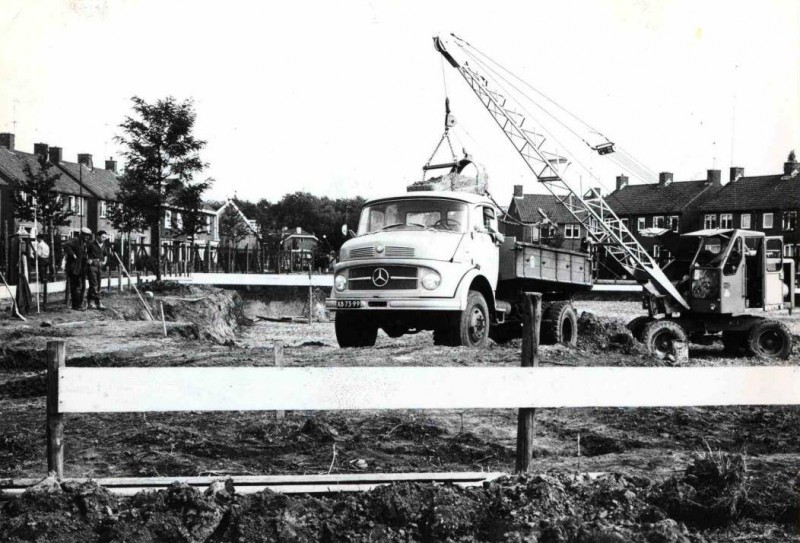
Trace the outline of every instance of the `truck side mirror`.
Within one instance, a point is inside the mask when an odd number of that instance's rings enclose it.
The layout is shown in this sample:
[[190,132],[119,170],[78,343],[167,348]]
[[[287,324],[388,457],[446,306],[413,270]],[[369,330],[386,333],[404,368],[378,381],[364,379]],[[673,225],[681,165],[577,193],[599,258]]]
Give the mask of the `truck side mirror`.
[[343,224],[341,228],[341,232],[343,236],[347,237],[349,232],[349,230],[347,224]]

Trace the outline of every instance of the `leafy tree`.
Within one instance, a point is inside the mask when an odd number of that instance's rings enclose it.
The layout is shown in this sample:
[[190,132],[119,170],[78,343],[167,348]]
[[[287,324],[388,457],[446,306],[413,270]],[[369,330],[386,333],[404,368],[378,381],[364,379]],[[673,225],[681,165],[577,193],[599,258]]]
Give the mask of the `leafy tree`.
[[794,150],[791,150],[788,156],[788,162],[796,162],[796,154]]
[[[172,201],[177,210],[172,216],[173,234],[180,236],[185,236],[189,238],[191,255],[191,269],[194,270],[194,248],[196,235],[206,232],[207,228],[206,219],[207,215],[201,212],[204,206],[202,195],[211,185],[214,180],[208,179],[202,182],[182,185],[176,188]],[[177,222],[177,213],[181,213],[181,221]]]
[[120,126],[124,134],[115,138],[125,149],[121,154],[126,160],[119,201],[124,206],[130,208],[130,212],[141,216],[150,229],[157,279],[161,279],[160,252],[161,238],[160,221],[165,209],[180,188],[191,183],[194,176],[207,166],[200,158],[199,154],[206,142],[195,138],[193,132],[196,116],[192,99],[179,102],[172,96],[149,103],[138,97],[132,97],[134,115],[126,117]]
[[66,206],[63,196],[55,191],[55,184],[61,175],[50,162],[43,156],[39,156],[38,161],[38,168],[33,168],[29,162],[25,163],[23,169],[25,178],[18,181],[17,190],[12,193],[16,218],[26,221],[34,221],[34,217],[43,226],[44,232],[48,235],[53,235],[58,232],[59,227],[69,224],[69,219],[75,213]]

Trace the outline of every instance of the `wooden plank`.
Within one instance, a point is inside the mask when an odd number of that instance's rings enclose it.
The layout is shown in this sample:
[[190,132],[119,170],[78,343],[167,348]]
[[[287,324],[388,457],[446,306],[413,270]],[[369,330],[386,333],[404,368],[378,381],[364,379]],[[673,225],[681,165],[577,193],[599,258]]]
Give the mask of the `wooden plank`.
[[763,367],[694,367],[688,368],[646,367],[537,367],[336,367],[314,368],[228,367],[133,368],[91,368],[65,367],[60,370],[59,412],[117,412],[251,410],[460,409],[471,408],[624,407],[739,405],[800,405],[800,368],[787,366]]
[[[401,482],[426,482],[430,481],[451,482],[463,481],[461,482],[492,480],[508,474],[501,472],[421,472],[419,473],[361,473],[327,474],[275,475],[258,475],[254,476],[234,475],[156,477],[115,477],[90,479],[100,485],[109,487],[120,486],[124,487],[137,486],[167,486],[174,482],[196,485],[208,485],[215,481],[231,478],[235,485],[267,485],[271,486],[313,484],[336,484],[340,483],[361,484]],[[17,479],[0,479],[0,488],[25,488],[40,482],[42,478],[19,478]],[[62,482],[85,482],[91,480],[86,478],[64,478]]]
[[[542,298],[541,293],[525,293],[523,299],[523,334],[521,367],[539,367],[538,352],[540,338]],[[528,472],[530,468],[534,441],[535,425],[535,409],[527,408],[521,408],[518,412],[518,422],[515,472]]]
[[65,340],[60,340],[47,341],[47,368],[46,383],[47,395],[46,400],[47,404],[46,415],[47,464],[49,472],[54,472],[60,480],[63,476],[64,446],[63,440],[64,430],[64,415],[59,411],[60,373],[65,367]]

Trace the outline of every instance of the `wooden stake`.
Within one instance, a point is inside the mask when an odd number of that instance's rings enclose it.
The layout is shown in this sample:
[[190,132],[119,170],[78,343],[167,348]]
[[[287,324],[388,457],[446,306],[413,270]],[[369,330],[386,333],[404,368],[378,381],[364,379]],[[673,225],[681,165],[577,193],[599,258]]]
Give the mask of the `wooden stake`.
[[59,480],[63,478],[63,469],[64,447],[63,439],[64,427],[64,415],[59,412],[59,370],[65,366],[65,343],[62,339],[47,342],[47,399],[46,424],[47,446],[47,463],[49,472],[55,472]]
[[[134,289],[144,308],[150,320],[154,320],[154,318],[147,303],[145,301],[137,287],[134,286]],[[130,280],[130,275],[127,270],[124,266],[118,254],[114,251],[112,251],[120,267],[125,274]],[[137,271],[137,283],[141,283],[141,278],[139,273]]]
[[165,318],[163,305],[163,301],[160,301],[160,309],[161,317],[163,328],[164,336],[167,337],[167,330]]
[[[284,346],[282,341],[274,341],[274,367],[283,367],[284,363]],[[275,410],[275,420],[283,420],[285,417],[285,410]]]
[[[523,326],[522,367],[538,367],[538,352],[541,321],[541,293],[525,293],[523,297]],[[516,462],[515,468],[516,472],[528,472],[530,468],[534,440],[535,420],[535,409],[529,408],[520,408],[518,415],[518,424]]]

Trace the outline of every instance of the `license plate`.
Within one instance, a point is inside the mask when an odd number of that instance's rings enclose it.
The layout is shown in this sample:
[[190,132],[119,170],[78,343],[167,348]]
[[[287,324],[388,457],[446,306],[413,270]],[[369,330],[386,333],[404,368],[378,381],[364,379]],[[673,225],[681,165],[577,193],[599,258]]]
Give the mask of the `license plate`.
[[361,300],[336,300],[336,308],[344,308],[348,309],[355,308],[361,308]]

